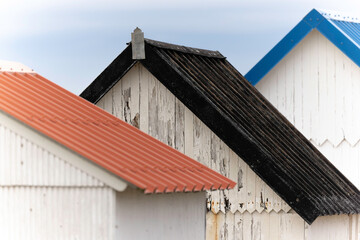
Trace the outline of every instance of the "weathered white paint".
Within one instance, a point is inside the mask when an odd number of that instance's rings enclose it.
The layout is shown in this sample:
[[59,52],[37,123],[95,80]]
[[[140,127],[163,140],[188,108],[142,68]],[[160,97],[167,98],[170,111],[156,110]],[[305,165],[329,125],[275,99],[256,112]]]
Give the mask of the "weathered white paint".
[[133,125],[138,127],[152,136],[184,153],[215,170],[225,176],[226,176],[239,183],[234,190],[218,191],[214,191],[208,192],[208,205],[215,214],[221,211],[225,214],[225,198],[229,198],[230,203],[228,207],[234,212],[238,211],[242,212],[247,211],[252,212],[256,210],[261,213],[264,209],[268,212],[281,210],[286,211],[290,210],[289,206],[279,197],[249,168],[245,162],[241,159],[222,141],[199,119],[188,109],[163,85],[145,68],[139,63],[132,67],[128,73],[116,84],[113,87],[97,104],[100,107]]
[[114,190],[108,187],[32,187],[28,186],[24,187],[4,187],[0,186],[0,239],[21,239],[42,240],[57,239],[61,240],[66,239],[95,239],[93,240],[102,239],[106,240],[115,238],[115,198],[116,194]]
[[171,239],[175,240],[192,239],[205,239],[205,194],[204,192],[196,193],[150,194],[146,195],[141,191],[129,188],[125,191],[116,193],[116,239],[123,240],[133,239],[164,240]]
[[51,140],[40,133],[21,123],[0,110],[0,186],[103,186],[105,184],[119,191],[123,191],[127,185],[124,181],[70,150],[56,142]]
[[[263,225],[254,225],[262,227],[255,231],[262,231],[262,239],[297,239],[292,237],[304,232],[304,222],[297,214],[289,213],[290,207],[250,169],[244,161],[240,158],[185,106],[148,71],[140,64],[135,64],[130,71],[96,104],[109,112],[135,126],[147,133],[237,182],[238,184],[234,190],[218,191],[208,191],[207,196],[207,207],[212,210],[206,214],[207,234],[206,239],[245,239],[259,239],[255,233],[252,238],[247,235],[254,230],[250,223],[258,219],[267,219]],[[225,228],[232,230],[225,234]],[[278,229],[278,235],[271,229]],[[272,236],[282,236],[282,238],[276,238]],[[227,206],[225,199],[229,199]],[[284,224],[280,221],[289,221]]]
[[358,144],[360,139],[360,109],[357,105],[360,101],[360,68],[321,34],[317,30],[313,30],[256,85],[257,89],[295,125],[347,178],[360,188],[360,167],[358,154],[359,150]]

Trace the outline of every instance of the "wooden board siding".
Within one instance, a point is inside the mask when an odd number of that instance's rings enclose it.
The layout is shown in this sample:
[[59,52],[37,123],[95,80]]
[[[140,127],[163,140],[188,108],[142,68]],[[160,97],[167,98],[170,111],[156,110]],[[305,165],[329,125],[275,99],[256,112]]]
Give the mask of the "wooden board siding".
[[346,215],[318,217],[311,226],[306,223],[295,213],[290,212],[286,213],[282,212],[277,213],[275,212],[268,213],[264,212],[260,213],[256,212],[251,213],[247,212],[241,213],[237,212],[234,214],[229,212],[225,214],[221,213],[216,214],[207,214],[207,239],[216,240],[223,240],[227,239],[238,240],[322,240],[358,240],[360,235],[358,231],[359,227],[360,216],[356,215],[350,216]]
[[166,240],[171,239],[175,240],[192,239],[205,239],[205,198],[205,192],[191,193],[153,194],[143,194],[142,191],[129,188],[123,192],[118,192],[116,195],[116,240],[140,239],[157,240]]
[[[208,209],[215,213],[223,212],[227,209],[233,212],[239,211],[242,212],[247,211],[252,212],[256,210],[259,212],[266,211],[270,212],[283,210],[287,212],[290,210],[289,206],[276,195],[242,160],[201,121],[179,101],[175,97],[171,92],[167,89],[150,73],[141,65],[141,64],[137,64],[96,104],[103,108],[121,119],[126,121],[136,126],[134,119],[137,115],[140,123],[139,128],[143,131],[186,154],[238,183],[234,190],[216,191],[208,192]],[[121,107],[120,113],[111,109],[119,109],[118,105],[130,107]],[[112,100],[119,98],[120,102]],[[143,94],[146,90],[147,94]],[[145,103],[145,107],[141,106]]]
[[[359,162],[360,150],[359,146],[360,134],[360,124],[358,120],[360,116],[360,109],[358,105],[360,98],[360,68],[347,57],[335,46],[317,31],[313,30],[256,85],[257,89],[283,114],[356,186],[360,188],[360,166]],[[360,235],[359,221],[360,215],[347,216],[320,217],[312,225],[305,228],[305,239],[357,239]]]
[[[291,208],[251,170],[244,161],[240,158],[201,121],[188,109],[150,73],[140,64],[137,64],[96,104],[100,107],[131,124],[138,127],[143,131],[162,141],[239,183],[234,190],[212,191],[207,193],[207,239],[214,239],[215,235],[219,239],[242,239],[238,234],[230,235],[226,238],[220,238],[223,227],[238,225],[246,215],[247,220],[251,220],[253,214],[263,214],[266,218],[278,213],[290,218],[297,218],[285,232],[281,233],[285,240],[300,228],[304,231],[304,221],[296,214],[292,213],[288,216],[286,214]],[[217,225],[214,231],[214,217]],[[243,238],[247,239],[258,239],[256,238]],[[139,119],[134,122],[134,118]],[[215,215],[221,213],[223,215]]]
[[[256,88],[296,126],[347,178],[360,188],[360,168],[357,145],[360,139],[360,109],[357,105],[360,101],[360,68],[345,55],[335,46],[316,30],[313,30],[257,84]],[[341,159],[337,158],[341,155]]]

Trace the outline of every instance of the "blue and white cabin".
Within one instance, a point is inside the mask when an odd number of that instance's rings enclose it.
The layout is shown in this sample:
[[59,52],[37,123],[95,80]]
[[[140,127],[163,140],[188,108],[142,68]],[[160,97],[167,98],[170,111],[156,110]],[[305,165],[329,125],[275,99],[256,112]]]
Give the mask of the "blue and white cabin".
[[360,17],[355,17],[328,11],[321,11],[313,9],[262,59],[244,76],[282,113],[355,185],[360,189],[360,149],[359,145],[360,135],[360,54]]
[[[350,16],[344,14],[328,11],[321,11],[313,9],[267,54],[244,76],[292,123],[298,129],[359,189],[360,185],[360,100],[360,17]],[[340,239],[351,239],[360,237],[358,229],[352,237],[350,231],[348,236]],[[335,229],[346,223],[340,221],[333,223],[331,228]],[[360,216],[355,214],[354,219],[359,223]],[[329,227],[326,222],[323,231],[328,231]]]

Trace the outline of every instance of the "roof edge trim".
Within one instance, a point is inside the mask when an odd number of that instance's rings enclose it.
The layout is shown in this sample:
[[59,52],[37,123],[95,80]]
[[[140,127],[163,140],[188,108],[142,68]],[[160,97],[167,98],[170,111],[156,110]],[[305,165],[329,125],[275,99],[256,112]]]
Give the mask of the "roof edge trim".
[[337,47],[357,65],[360,67],[360,60],[359,56],[360,52],[359,46],[355,43],[340,29],[336,25],[332,23],[332,19],[325,16],[323,12],[313,9],[276,45],[244,76],[253,85],[255,85],[269,72],[303,39],[311,30],[316,29]]
[[317,24],[312,23],[312,19],[320,17],[318,21],[322,20],[325,18],[314,9],[301,21],[274,47],[244,76],[252,85],[255,85],[278,63],[313,29]]

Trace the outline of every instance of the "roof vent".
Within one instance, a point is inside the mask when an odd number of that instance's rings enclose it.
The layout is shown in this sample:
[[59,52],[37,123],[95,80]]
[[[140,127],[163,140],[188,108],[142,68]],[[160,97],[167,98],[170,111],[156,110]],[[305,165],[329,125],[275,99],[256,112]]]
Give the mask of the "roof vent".
[[132,58],[135,59],[145,59],[145,50],[144,37],[144,33],[137,27],[131,35],[132,53]]

